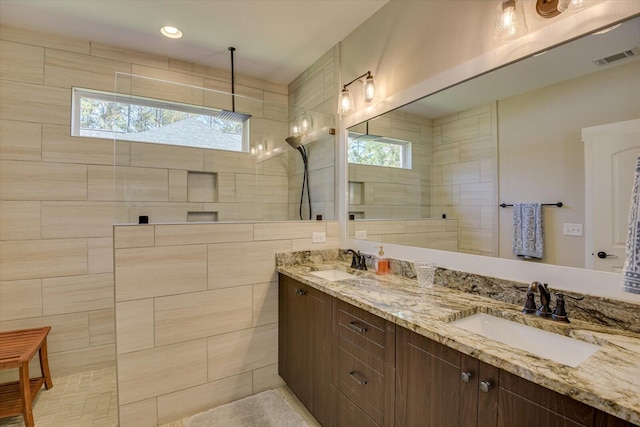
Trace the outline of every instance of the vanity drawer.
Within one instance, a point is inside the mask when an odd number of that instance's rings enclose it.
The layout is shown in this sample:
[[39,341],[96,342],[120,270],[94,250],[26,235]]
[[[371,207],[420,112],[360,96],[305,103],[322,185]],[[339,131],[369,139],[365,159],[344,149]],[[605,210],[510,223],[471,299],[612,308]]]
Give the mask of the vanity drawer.
[[340,300],[336,300],[334,306],[334,333],[340,337],[356,345],[375,357],[395,366],[395,325],[373,314]]
[[[362,350],[352,346],[350,349],[339,346],[336,350],[334,383],[338,390],[356,405],[377,424],[382,425],[384,421],[385,386],[384,365],[380,360],[362,354]],[[367,360],[371,366],[347,350],[353,350]],[[393,378],[388,378],[388,381],[393,381]]]
[[338,409],[336,412],[336,420],[334,424],[337,427],[380,427],[377,423],[349,399],[345,395],[340,392],[336,391]]

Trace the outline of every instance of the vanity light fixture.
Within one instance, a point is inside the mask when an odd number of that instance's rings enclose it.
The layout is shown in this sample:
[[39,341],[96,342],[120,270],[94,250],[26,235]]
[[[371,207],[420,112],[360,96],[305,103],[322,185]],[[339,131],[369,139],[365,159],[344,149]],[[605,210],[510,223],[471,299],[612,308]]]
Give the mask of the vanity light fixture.
[[[375,97],[375,85],[373,76],[369,70],[367,72],[344,85],[339,97],[338,114],[341,115],[347,115],[353,113],[355,110],[353,96],[347,87],[357,81],[361,81],[363,84],[363,98],[365,102],[371,102]],[[363,77],[367,77],[363,83],[360,79],[365,78]]]
[[182,31],[175,27],[169,26],[163,26],[160,30],[161,34],[169,38],[178,39],[182,37],[183,35]]
[[525,34],[528,30],[521,2],[514,0],[501,0],[497,7],[494,39],[498,40],[507,41],[517,38]]

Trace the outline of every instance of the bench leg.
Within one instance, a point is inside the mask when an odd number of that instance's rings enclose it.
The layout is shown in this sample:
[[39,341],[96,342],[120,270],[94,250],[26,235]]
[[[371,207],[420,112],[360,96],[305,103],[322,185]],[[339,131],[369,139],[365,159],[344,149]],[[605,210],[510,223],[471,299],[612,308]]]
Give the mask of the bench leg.
[[47,341],[46,336],[39,350],[39,357],[42,376],[44,377],[45,381],[45,387],[47,390],[52,388],[53,386],[49,368],[48,359],[47,345]]
[[22,400],[22,406],[25,425],[27,427],[34,427],[34,422],[32,410],[32,403],[30,387],[30,382],[29,369],[28,362],[22,364],[19,368],[20,393]]

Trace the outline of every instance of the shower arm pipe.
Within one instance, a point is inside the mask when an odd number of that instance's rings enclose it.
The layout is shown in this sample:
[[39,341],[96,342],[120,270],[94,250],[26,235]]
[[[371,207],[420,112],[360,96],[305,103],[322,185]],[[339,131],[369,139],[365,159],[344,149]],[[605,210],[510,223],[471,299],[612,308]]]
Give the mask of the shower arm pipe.
[[234,59],[234,51],[237,49],[234,47],[229,47],[228,50],[230,51],[231,59],[231,82],[232,104],[232,111],[235,112],[235,86]]
[[355,82],[363,78],[363,77],[367,77],[371,76],[371,71],[367,71],[367,72],[360,76],[354,79],[348,83],[344,85],[343,86],[343,90],[346,90],[346,88]]

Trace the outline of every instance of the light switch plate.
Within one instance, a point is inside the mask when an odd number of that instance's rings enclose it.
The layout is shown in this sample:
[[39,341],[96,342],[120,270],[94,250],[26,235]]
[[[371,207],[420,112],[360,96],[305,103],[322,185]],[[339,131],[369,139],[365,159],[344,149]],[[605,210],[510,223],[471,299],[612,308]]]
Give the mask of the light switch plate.
[[322,243],[326,242],[326,233],[324,232],[313,232],[312,237],[312,243]]
[[572,236],[582,236],[583,234],[582,228],[582,224],[563,223],[563,235]]
[[355,239],[358,239],[363,240],[367,239],[367,231],[365,230],[358,230],[360,231],[355,231]]

